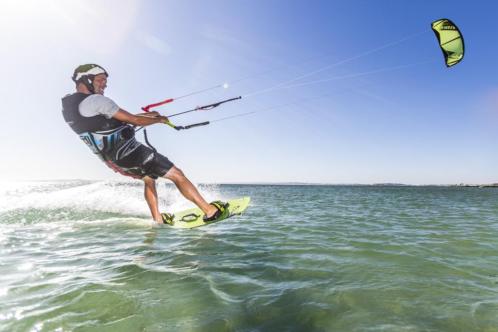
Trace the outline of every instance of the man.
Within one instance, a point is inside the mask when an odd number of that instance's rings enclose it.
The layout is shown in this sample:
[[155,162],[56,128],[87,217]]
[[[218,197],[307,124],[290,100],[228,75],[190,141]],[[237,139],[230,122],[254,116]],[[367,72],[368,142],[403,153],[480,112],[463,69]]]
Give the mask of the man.
[[156,183],[156,178],[165,178],[171,180],[181,192],[183,196],[198,206],[205,213],[204,221],[212,221],[222,216],[226,210],[226,203],[218,201],[208,204],[188,178],[167,158],[159,153],[153,148],[142,144],[136,140],[134,126],[139,126],[143,127],[159,123],[166,123],[168,119],[156,112],[143,113],[134,115],[122,109],[112,100],[104,95],[107,84],[108,73],[101,66],[94,64],[86,64],[77,67],[74,72],[72,78],[76,85],[76,93],[65,96],[62,100],[64,119],[69,125],[91,149],[96,154],[113,170],[127,176],[142,179],[145,186],[144,195],[154,220],[158,223],[171,223],[174,216],[167,213],[159,213]]

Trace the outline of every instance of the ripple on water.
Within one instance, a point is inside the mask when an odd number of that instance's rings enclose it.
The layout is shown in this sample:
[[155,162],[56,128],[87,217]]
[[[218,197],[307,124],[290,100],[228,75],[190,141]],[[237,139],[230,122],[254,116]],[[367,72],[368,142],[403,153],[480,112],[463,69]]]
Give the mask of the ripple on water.
[[[13,331],[45,330],[188,331],[281,331],[494,331],[497,325],[498,257],[498,191],[470,191],[459,188],[397,188],[310,186],[220,186],[213,189],[227,197],[251,195],[254,203],[244,216],[190,231],[151,227],[147,219],[140,217],[140,209],[133,212],[93,210],[87,213],[64,208],[74,203],[67,199],[61,200],[62,207],[53,202],[44,203],[39,194],[55,191],[51,198],[83,192],[97,191],[87,202],[129,192],[130,207],[143,203],[141,188],[104,184],[72,183],[55,188],[39,187],[31,197],[38,210],[27,213],[24,207],[0,212],[0,330]],[[25,188],[15,193],[16,198],[31,194]]]

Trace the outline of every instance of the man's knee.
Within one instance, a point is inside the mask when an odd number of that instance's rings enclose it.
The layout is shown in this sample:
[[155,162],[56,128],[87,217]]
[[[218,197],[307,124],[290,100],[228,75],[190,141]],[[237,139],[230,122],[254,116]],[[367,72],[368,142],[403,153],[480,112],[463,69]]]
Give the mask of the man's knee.
[[147,186],[154,185],[155,183],[155,179],[148,176],[143,177],[142,179]]
[[184,173],[180,169],[175,166],[174,166],[166,173],[165,177],[175,182],[176,181],[178,181],[184,179],[185,177]]

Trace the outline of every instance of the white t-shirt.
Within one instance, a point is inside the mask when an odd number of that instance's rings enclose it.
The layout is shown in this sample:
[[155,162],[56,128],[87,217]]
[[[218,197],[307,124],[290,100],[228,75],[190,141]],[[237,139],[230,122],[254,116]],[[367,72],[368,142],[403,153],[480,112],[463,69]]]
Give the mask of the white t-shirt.
[[98,94],[92,94],[86,98],[80,103],[79,107],[79,111],[82,116],[87,117],[92,117],[98,115],[102,115],[109,119],[119,110],[119,106],[111,99],[105,96]]

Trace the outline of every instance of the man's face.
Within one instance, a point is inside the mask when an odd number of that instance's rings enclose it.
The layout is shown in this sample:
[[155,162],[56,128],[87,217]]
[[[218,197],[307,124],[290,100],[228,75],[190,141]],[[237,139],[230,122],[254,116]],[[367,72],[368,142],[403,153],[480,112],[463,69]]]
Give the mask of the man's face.
[[94,90],[96,94],[100,94],[103,95],[104,93],[104,91],[107,85],[107,76],[104,74],[98,74],[100,75],[96,75],[93,81]]

